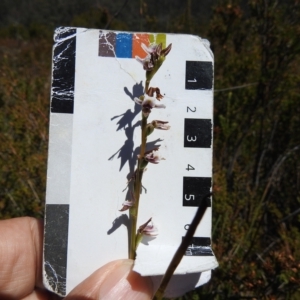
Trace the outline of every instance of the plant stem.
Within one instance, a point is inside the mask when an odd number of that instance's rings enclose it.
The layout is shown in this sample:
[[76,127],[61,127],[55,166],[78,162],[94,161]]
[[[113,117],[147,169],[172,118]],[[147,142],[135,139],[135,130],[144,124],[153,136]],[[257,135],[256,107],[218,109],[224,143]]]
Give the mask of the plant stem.
[[209,197],[213,194],[211,192],[203,197],[194,218],[189,227],[184,238],[181,243],[173,257],[168,267],[166,272],[163,277],[159,288],[154,296],[153,300],[161,300],[163,297],[166,288],[175,270],[179,264],[189,245],[193,237],[198,225],[201,221],[208,206],[207,199]]
[[131,225],[130,236],[130,244],[129,255],[129,259],[130,259],[134,260],[136,255],[135,252],[135,239],[136,233],[137,215],[137,210],[135,207],[131,207],[133,208],[130,208],[130,221]]
[[141,128],[142,126],[141,135],[141,143],[140,154],[140,158],[142,158],[144,156],[146,148],[147,135],[146,134],[147,119],[148,118],[144,116],[142,112],[142,123]]
[[140,157],[138,160],[138,165],[137,170],[135,175],[134,188],[135,203],[133,207],[130,210],[131,232],[130,239],[130,243],[129,258],[131,259],[135,259],[136,254],[137,242],[136,244],[137,225],[139,202],[142,184],[142,179],[143,171],[144,171],[141,167],[141,162],[145,152],[146,148],[146,144],[147,138],[146,134],[147,118],[142,114],[141,136]]
[[145,88],[145,92],[146,94],[149,88],[150,82],[151,81],[146,79]]

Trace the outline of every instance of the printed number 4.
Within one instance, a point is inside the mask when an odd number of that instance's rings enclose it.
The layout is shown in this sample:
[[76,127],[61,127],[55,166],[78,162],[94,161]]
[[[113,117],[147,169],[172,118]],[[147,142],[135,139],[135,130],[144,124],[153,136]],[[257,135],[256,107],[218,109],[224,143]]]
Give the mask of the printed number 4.
[[189,164],[188,165],[186,169],[186,170],[190,171],[191,170],[195,170],[195,168]]
[[186,201],[195,200],[195,196],[193,195],[188,195],[188,199],[187,196],[187,194],[185,194],[185,199]]

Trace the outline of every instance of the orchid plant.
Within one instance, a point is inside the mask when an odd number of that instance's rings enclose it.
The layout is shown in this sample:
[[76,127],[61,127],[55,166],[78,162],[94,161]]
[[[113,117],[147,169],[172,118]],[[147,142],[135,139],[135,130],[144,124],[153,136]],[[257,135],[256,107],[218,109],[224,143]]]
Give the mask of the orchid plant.
[[[148,46],[141,44],[147,55],[144,59],[136,56],[137,61],[141,63],[146,73],[146,77],[144,94],[139,97],[135,97],[134,101],[142,107],[141,122],[141,140],[140,153],[137,157],[137,167],[131,179],[133,182],[133,190],[130,191],[131,199],[124,202],[121,211],[129,210],[131,226],[129,259],[135,259],[136,255],[136,250],[144,235],[151,236],[156,236],[158,231],[151,218],[137,229],[137,223],[139,204],[142,186],[142,179],[144,171],[149,163],[157,164],[164,159],[160,154],[158,148],[151,149],[150,151],[146,151],[147,138],[155,129],[162,130],[169,130],[170,126],[168,121],[154,120],[148,123],[148,119],[153,108],[165,108],[166,106],[160,102],[163,97],[158,87],[150,87],[151,80],[163,63],[171,50],[173,44],[169,44],[164,50],[161,44]],[[174,255],[162,279],[160,285],[153,298],[155,300],[162,300],[166,288],[175,270],[179,264],[189,245],[198,225],[202,219],[208,206],[209,199],[212,194],[210,193],[204,196],[190,225],[182,241]]]
[[155,148],[149,151],[146,151],[147,138],[155,129],[162,130],[169,130],[170,127],[167,121],[155,120],[148,123],[148,119],[153,108],[165,108],[165,105],[161,103],[163,97],[158,87],[150,87],[151,80],[163,63],[171,50],[173,44],[170,44],[163,50],[161,42],[160,44],[151,45],[148,47],[144,44],[140,44],[147,55],[144,59],[136,56],[136,60],[142,64],[146,74],[145,87],[144,94],[139,97],[135,97],[134,101],[142,107],[141,120],[141,140],[140,153],[137,157],[137,167],[132,177],[133,183],[133,191],[130,191],[131,199],[124,202],[121,211],[129,210],[131,226],[129,256],[130,259],[135,259],[137,247],[144,235],[155,236],[158,234],[158,230],[152,222],[152,218],[151,218],[137,229],[137,223],[139,204],[142,185],[142,177],[148,163],[157,164],[164,159],[160,154],[158,148]]

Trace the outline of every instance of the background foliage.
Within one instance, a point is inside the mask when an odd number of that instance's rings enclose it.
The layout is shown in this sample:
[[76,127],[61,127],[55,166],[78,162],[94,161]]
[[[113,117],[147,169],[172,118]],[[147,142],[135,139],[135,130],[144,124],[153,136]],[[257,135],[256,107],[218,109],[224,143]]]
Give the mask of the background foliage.
[[221,266],[213,272],[212,279],[207,285],[185,295],[181,299],[300,299],[300,207],[300,167],[299,156],[300,140],[299,71],[300,31],[299,20],[300,14],[299,1],[252,0],[246,1],[230,0],[212,1],[178,0],[169,1],[131,0],[112,21],[112,17],[122,6],[125,1],[67,0],[29,0],[18,2],[2,0],[0,4],[0,171],[0,215],[2,219],[26,215],[42,217],[44,206],[48,133],[49,98],[50,94],[52,33],[55,26],[69,25],[103,29],[111,19],[110,29],[179,32],[197,34],[210,40],[215,57],[214,186],[214,201],[213,248]]

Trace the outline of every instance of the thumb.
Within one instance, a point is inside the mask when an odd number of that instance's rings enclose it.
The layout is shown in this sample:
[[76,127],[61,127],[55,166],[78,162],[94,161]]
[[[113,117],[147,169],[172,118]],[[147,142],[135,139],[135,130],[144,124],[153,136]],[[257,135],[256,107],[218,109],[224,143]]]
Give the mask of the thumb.
[[125,259],[111,262],[105,265],[96,271],[71,291],[65,299],[66,300],[122,300],[148,300],[152,299],[153,290],[151,278],[147,277],[143,277],[139,274],[133,271],[132,272],[133,264],[133,260]]

